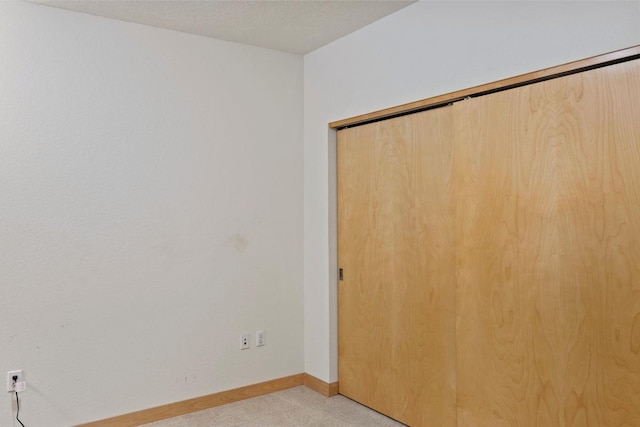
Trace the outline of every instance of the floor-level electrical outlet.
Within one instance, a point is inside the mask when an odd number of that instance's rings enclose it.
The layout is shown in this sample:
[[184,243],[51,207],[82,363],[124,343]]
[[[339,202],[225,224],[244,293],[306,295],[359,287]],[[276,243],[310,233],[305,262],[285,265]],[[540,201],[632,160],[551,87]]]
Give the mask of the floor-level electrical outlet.
[[25,390],[26,384],[24,380],[24,375],[22,370],[16,370],[7,372],[7,392],[12,392],[16,391],[20,392]]
[[251,348],[250,347],[250,335],[248,334],[243,334],[241,337],[241,345],[240,349],[242,350]]
[[265,344],[265,332],[263,331],[256,331],[256,346],[264,346]]

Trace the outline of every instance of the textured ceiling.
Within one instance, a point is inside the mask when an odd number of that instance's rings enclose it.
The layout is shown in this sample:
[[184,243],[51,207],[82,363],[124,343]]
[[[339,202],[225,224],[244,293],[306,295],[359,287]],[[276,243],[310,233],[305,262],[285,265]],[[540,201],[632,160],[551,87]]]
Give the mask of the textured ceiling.
[[415,2],[411,1],[357,0],[327,1],[303,0],[291,1],[279,1],[265,0],[261,1],[179,0],[31,0],[31,2],[116,19],[262,47],[298,54],[305,54],[331,42]]

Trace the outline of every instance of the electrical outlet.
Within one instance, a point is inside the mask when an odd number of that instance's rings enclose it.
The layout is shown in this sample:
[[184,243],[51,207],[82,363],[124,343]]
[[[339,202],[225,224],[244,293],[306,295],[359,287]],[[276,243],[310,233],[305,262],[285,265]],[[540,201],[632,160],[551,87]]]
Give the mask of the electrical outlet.
[[265,344],[265,332],[263,331],[256,331],[256,346],[264,346]]
[[250,335],[248,334],[243,334],[241,337],[241,344],[240,349],[242,350],[251,348],[250,347]]
[[[21,392],[26,388],[26,384],[24,380],[24,375],[22,370],[16,370],[7,372],[7,392],[15,392],[13,391]],[[13,377],[17,377],[15,381]]]

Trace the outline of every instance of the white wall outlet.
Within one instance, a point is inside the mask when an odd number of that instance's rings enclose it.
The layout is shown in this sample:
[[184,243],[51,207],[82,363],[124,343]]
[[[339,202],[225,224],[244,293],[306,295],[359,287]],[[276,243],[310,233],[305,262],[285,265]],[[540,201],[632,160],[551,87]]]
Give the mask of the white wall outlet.
[[251,348],[250,347],[250,334],[243,334],[240,341],[241,344],[240,349],[242,350]]
[[256,331],[256,346],[264,346],[265,344],[265,332],[263,331]]
[[[7,372],[7,392],[15,392],[13,391],[21,392],[26,388],[26,384],[24,380],[24,375],[22,370],[16,370]],[[17,377],[15,381],[14,377]]]

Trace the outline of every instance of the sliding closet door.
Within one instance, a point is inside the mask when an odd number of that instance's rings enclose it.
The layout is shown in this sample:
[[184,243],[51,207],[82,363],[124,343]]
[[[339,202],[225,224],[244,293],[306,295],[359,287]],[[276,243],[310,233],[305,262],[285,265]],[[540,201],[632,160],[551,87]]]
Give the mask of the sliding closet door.
[[637,60],[469,100],[456,104],[456,164],[457,194],[456,249],[458,270],[457,310],[458,426],[510,427],[515,426],[640,426],[640,68]]
[[339,373],[340,393],[409,425],[429,425],[445,427],[455,425],[455,266],[452,198],[453,158],[451,107],[439,109],[344,130],[338,132],[338,153],[339,265],[343,270],[343,279],[339,285]]

